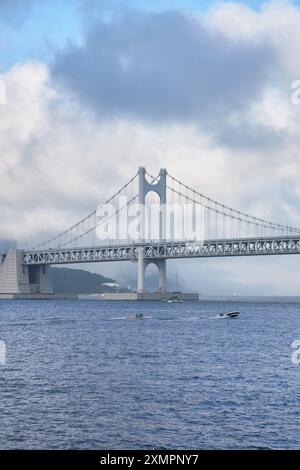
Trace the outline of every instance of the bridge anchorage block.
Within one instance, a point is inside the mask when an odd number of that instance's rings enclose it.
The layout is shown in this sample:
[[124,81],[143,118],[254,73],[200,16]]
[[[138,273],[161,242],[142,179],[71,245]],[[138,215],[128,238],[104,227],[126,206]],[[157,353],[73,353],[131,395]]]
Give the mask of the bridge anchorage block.
[[53,293],[51,278],[50,266],[42,265],[36,265],[28,266],[23,264],[23,250],[10,249],[7,254],[2,256],[0,262],[0,294],[20,296],[45,295],[52,295]]

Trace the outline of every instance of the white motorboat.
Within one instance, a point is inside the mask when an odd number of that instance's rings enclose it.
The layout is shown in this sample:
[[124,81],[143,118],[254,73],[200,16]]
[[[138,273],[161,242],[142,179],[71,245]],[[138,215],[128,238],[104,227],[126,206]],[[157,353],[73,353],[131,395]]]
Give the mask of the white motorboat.
[[240,314],[240,312],[236,311],[232,311],[230,312],[220,313],[219,316],[219,318],[235,318],[239,316]]

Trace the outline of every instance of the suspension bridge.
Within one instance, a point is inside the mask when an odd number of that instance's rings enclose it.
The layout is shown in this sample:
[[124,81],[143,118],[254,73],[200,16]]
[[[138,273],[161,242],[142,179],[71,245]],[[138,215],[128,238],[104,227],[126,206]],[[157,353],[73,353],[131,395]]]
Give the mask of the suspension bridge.
[[[52,287],[49,266],[97,262],[129,261],[137,263],[138,293],[145,293],[145,270],[149,264],[155,264],[159,272],[159,292],[166,292],[166,263],[168,259],[276,255],[300,254],[300,228],[287,225],[251,215],[223,204],[199,192],[168,173],[165,169],[161,169],[157,176],[150,175],[144,167],[140,167],[136,175],[106,201],[81,220],[58,235],[40,243],[31,249],[21,250],[11,250],[7,253],[0,255],[0,294],[52,294]],[[131,210],[137,204],[139,208],[138,227],[138,235],[131,238],[128,229],[128,220],[134,221]],[[103,228],[108,226],[113,216],[113,236],[99,237],[99,233],[103,233]],[[111,214],[106,214],[104,218],[99,215],[107,206],[114,209]],[[149,210],[156,200],[159,207],[154,219],[153,213]],[[179,236],[184,225],[188,226],[188,236]],[[170,215],[168,208],[172,209]]]

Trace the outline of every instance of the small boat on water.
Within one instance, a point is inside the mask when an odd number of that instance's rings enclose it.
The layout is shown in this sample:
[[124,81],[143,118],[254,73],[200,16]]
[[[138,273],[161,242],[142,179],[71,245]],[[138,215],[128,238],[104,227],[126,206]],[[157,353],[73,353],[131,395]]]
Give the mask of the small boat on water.
[[143,313],[137,313],[133,315],[130,314],[128,317],[128,320],[140,320],[145,318]]
[[219,318],[235,318],[239,316],[240,314],[240,312],[236,311],[231,311],[233,312],[229,312],[221,313],[219,314]]

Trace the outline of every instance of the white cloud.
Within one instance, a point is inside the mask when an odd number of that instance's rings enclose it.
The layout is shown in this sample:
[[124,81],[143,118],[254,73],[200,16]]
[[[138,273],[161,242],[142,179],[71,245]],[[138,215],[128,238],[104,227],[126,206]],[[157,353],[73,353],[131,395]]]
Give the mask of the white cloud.
[[[267,43],[274,46],[278,53],[278,58],[282,66],[281,73],[289,75],[291,73],[296,75],[300,73],[300,56],[295,52],[300,40],[300,9],[287,0],[274,0],[265,3],[258,12],[245,5],[237,3],[221,3],[211,10],[205,19],[208,26],[223,34],[233,40],[262,45]],[[274,75],[274,81],[276,81],[276,76]]]
[[[252,196],[259,193],[267,208],[267,216],[279,214],[272,211],[272,200],[265,204],[265,196],[276,186],[287,182],[288,170],[292,165],[297,168],[298,162],[294,160],[295,148],[291,158],[286,157],[283,165],[280,156],[282,150],[265,156],[264,149],[245,150],[223,147],[210,136],[203,134],[196,125],[178,124],[156,126],[130,120],[97,121],[91,114],[65,96],[59,95],[51,86],[46,65],[32,63],[16,67],[7,73],[5,79],[8,86],[8,104],[1,109],[1,177],[5,189],[0,196],[2,210],[11,221],[2,220],[2,231],[7,236],[11,235],[20,236],[19,231],[31,236],[48,231],[56,231],[71,223],[94,207],[100,200],[104,200],[124,181],[131,177],[140,165],[146,165],[153,173],[163,165],[174,175],[180,175],[185,181],[218,199],[251,210]],[[282,103],[275,92],[275,111],[270,100],[251,104],[245,120],[249,122],[260,119],[266,124],[287,132],[289,120],[283,113],[276,113]],[[272,179],[268,178],[271,170],[264,165],[265,160],[272,166]],[[294,169],[291,176],[295,186]],[[259,210],[259,201],[254,208]],[[253,111],[260,108],[260,112]]]
[[[280,222],[300,225],[299,209],[300,195],[299,183],[300,175],[299,128],[300,106],[291,105],[289,77],[300,78],[300,60],[295,52],[287,51],[290,41],[297,41],[300,29],[300,12],[296,7],[271,4],[258,13],[237,5],[220,6],[206,17],[207,27],[214,28],[229,36],[231,41],[254,41],[258,44],[267,40],[272,43],[279,59],[274,66],[274,74],[263,87],[261,94],[252,100],[245,96],[245,106],[239,110],[228,107],[225,125],[230,131],[225,140],[219,139],[212,129],[206,130],[196,119],[192,122],[162,122],[158,124],[138,118],[108,118],[99,120],[95,114],[67,92],[56,88],[47,65],[36,62],[16,65],[3,76],[7,91],[7,104],[0,107],[0,185],[0,228],[1,238],[33,239],[45,237],[63,230],[95,208],[98,203],[106,199],[135,173],[140,165],[145,165],[153,174],[164,166],[172,174],[204,193],[237,208]],[[230,268],[224,263],[224,268],[229,274]],[[299,67],[299,77],[295,76]],[[270,276],[273,269],[270,263]]]

